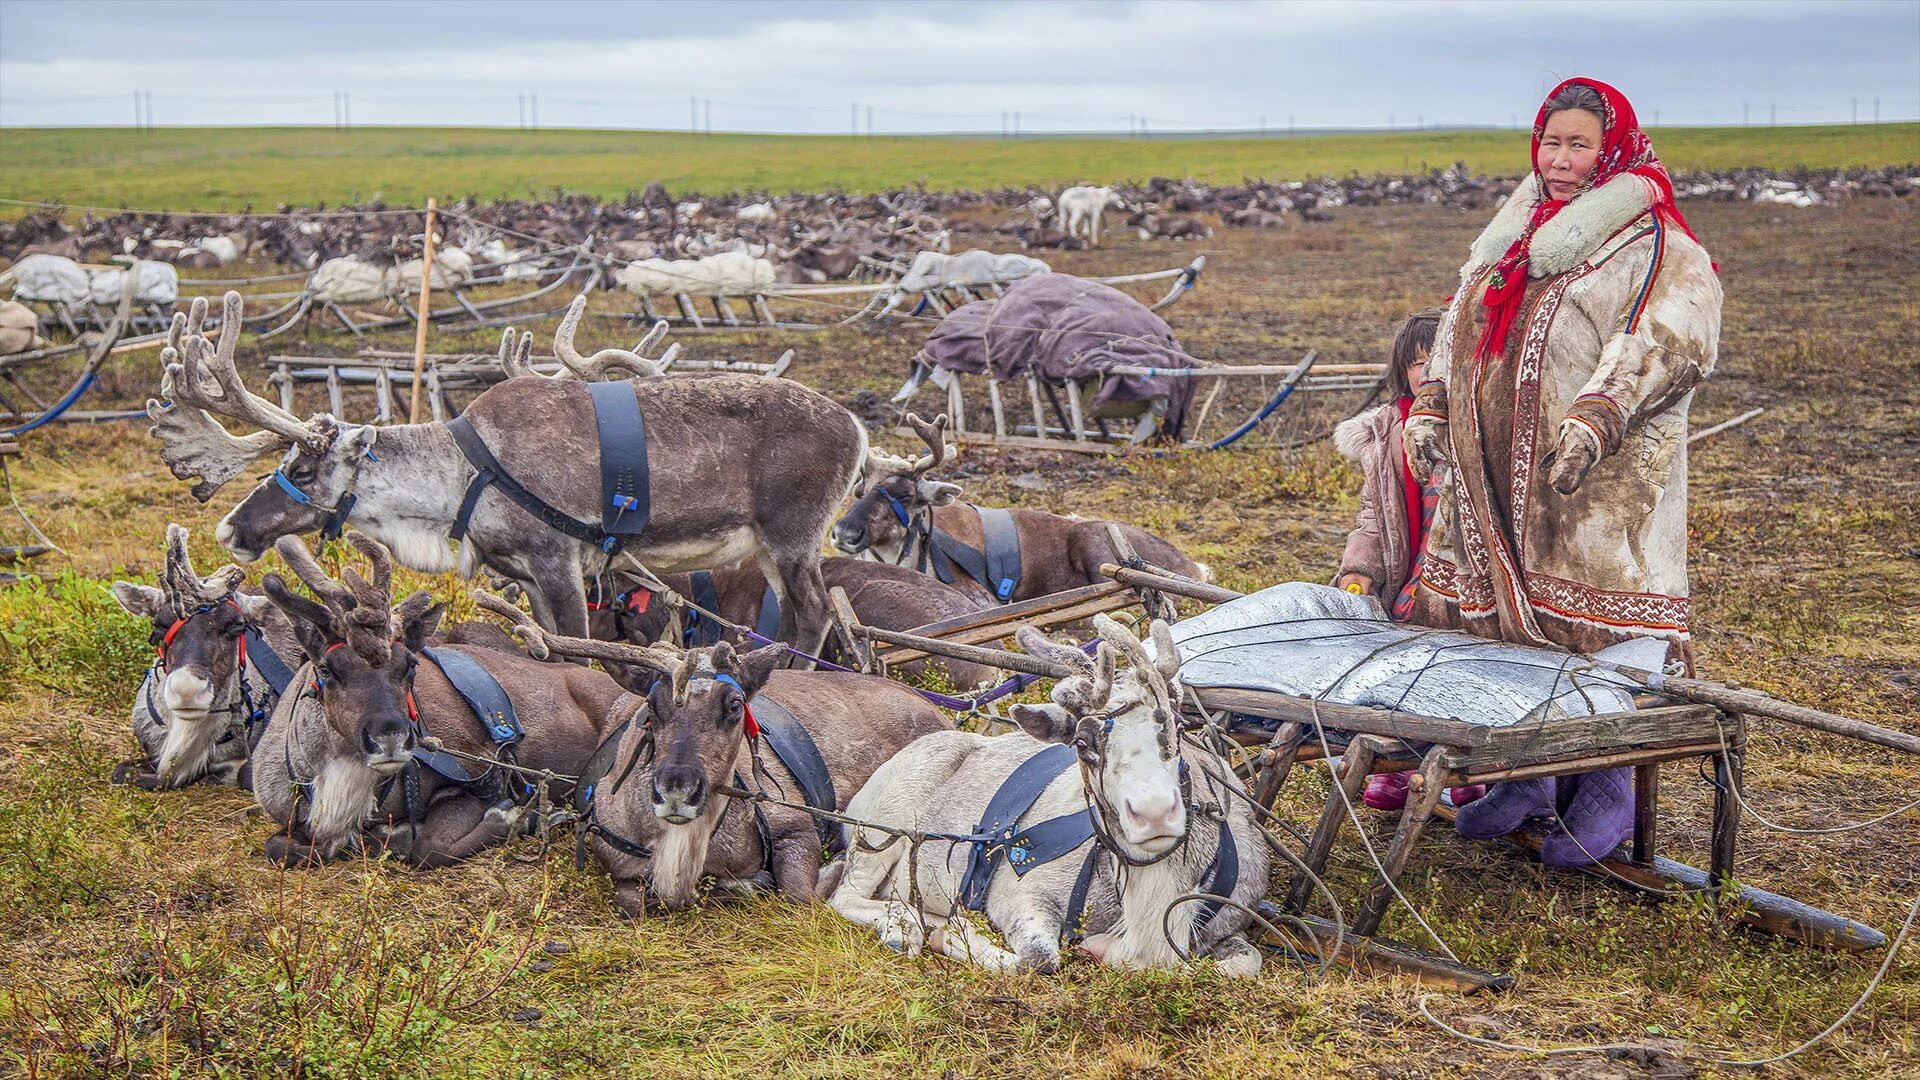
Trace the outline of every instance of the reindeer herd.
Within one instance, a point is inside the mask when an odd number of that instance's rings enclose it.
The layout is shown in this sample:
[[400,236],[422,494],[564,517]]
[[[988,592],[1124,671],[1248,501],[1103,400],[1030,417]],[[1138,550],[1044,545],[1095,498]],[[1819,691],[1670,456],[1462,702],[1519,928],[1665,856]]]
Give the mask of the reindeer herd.
[[[1166,967],[1207,956],[1236,976],[1261,966],[1246,930],[1268,883],[1268,847],[1228,761],[1182,732],[1175,688],[1179,658],[1162,622],[1142,637],[1101,615],[1086,649],[1021,630],[1022,648],[1066,671],[1046,704],[1012,706],[1008,734],[962,732],[936,700],[899,679],[816,663],[829,630],[828,581],[846,589],[870,626],[904,629],[1091,582],[1114,555],[1100,522],[962,503],[958,486],[928,476],[952,456],[941,420],[913,421],[928,449],[912,460],[869,447],[865,427],[840,404],[790,381],[712,372],[664,375],[634,350],[576,351],[579,301],[554,335],[560,375],[539,375],[527,362],[531,336],[503,335],[500,361],[511,377],[486,390],[453,422],[374,428],[321,414],[302,419],[246,389],[234,366],[243,302],[230,292],[215,337],[204,300],[173,321],[152,416],[163,459],[203,502],[262,457],[275,468],[218,523],[215,538],[239,560],[202,577],[188,557],[188,531],[171,525],[157,584],[115,583],[121,606],[149,623],[157,658],[132,696],[131,720],[143,754],[116,778],[155,790],[205,782],[246,786],[275,826],[264,855],[291,868],[380,853],[424,871],[571,821],[579,848],[606,868],[621,912],[674,911],[713,895],[772,891],[795,903],[823,902],[900,951],[934,951],[996,969],[1053,971],[1070,943],[1116,968]],[[447,596],[394,593],[395,566],[492,578],[473,598],[490,619],[447,625]],[[640,493],[606,499],[608,468],[632,450],[598,422],[636,406],[645,431]],[[1155,563],[1203,578],[1206,571],[1162,539],[1128,526],[1124,535]],[[335,574],[301,536],[344,537]],[[984,685],[994,670],[956,664],[943,673],[957,687]],[[245,566],[272,549],[286,570],[251,583]],[[828,538],[849,557],[822,558]]]

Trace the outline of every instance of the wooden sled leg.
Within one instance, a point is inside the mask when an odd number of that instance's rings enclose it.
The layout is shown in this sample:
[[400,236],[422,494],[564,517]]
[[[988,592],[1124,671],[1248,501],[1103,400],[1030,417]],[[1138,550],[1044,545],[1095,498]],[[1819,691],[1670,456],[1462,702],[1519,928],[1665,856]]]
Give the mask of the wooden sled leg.
[[1296,761],[1306,733],[1306,726],[1297,722],[1288,722],[1281,725],[1262,753],[1262,760],[1255,775],[1253,797],[1260,806],[1271,809]]
[[[1378,745],[1369,736],[1355,736],[1341,757],[1341,774],[1329,792],[1303,861],[1305,868],[1316,876],[1324,874],[1332,847],[1347,816],[1349,806],[1357,802],[1377,755]],[[1287,910],[1296,913],[1303,912],[1313,889],[1312,879],[1304,872],[1297,872],[1290,883],[1287,896]]]
[[740,326],[740,321],[725,297],[716,295],[711,299],[718,318],[727,326]]
[[1437,803],[1449,771],[1445,759],[1450,750],[1436,746],[1427,755],[1415,782],[1419,786],[1410,792],[1398,826],[1383,862],[1383,873],[1371,890],[1353,925],[1353,932],[1360,936],[1370,936],[1378,929],[1398,882]]
[[690,297],[683,293],[677,293],[674,297],[685,319],[696,329],[704,329],[704,324]]
[[751,306],[764,325],[770,327],[778,326],[777,321],[770,309],[767,299],[764,294],[755,294],[751,299]]

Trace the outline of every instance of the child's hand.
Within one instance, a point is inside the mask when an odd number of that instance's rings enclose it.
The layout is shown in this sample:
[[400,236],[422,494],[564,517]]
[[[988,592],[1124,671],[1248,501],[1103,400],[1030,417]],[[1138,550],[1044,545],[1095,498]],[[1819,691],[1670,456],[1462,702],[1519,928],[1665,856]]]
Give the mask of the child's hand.
[[1334,584],[1336,588],[1362,595],[1372,595],[1374,591],[1374,583],[1368,575],[1356,572],[1349,572],[1339,575]]

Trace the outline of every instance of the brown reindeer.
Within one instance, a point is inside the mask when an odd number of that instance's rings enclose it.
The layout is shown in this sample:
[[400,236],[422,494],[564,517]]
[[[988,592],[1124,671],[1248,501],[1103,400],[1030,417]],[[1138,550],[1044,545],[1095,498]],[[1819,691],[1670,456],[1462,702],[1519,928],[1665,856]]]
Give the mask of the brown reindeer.
[[[917,568],[991,603],[1020,601],[1102,581],[1100,565],[1120,562],[1106,534],[1106,522],[1017,508],[1006,511],[1018,540],[1019,575],[1006,594],[975,576],[967,564],[990,565],[986,528],[980,507],[959,501],[960,486],[924,477],[955,451],[943,441],[947,418],[944,414],[931,424],[910,413],[908,419],[931,449],[914,462],[877,450],[870,450],[864,491],[831,531],[834,544],[845,553]],[[1120,524],[1121,531],[1146,562],[1204,581],[1208,572],[1166,540],[1133,526]]]
[[[493,595],[476,592],[481,607],[507,617],[534,657],[556,653],[645,668],[657,676],[641,707],[620,707],[608,738],[581,782],[592,785],[582,812],[591,847],[614,880],[614,903],[629,916],[644,916],[649,898],[670,911],[696,903],[702,881],[710,877],[726,892],[748,892],[773,887],[790,900],[808,904],[821,896],[822,847],[840,833],[803,810],[770,802],[751,804],[721,789],[758,789],[782,801],[840,811],[880,765],[915,738],[952,727],[936,709],[903,685],[888,679],[853,673],[777,670],[786,646],[771,646],[740,654],[726,643],[685,652],[548,634],[517,608]],[[814,763],[790,765],[787,756],[810,753]]]
[[[269,859],[289,865],[313,865],[357,850],[386,849],[422,870],[449,865],[524,831],[531,819],[527,775],[490,761],[511,761],[526,769],[576,777],[604,734],[602,728],[623,691],[607,674],[576,665],[541,663],[516,653],[459,645],[422,653],[445,608],[426,593],[415,593],[396,607],[392,604],[391,559],[385,548],[361,533],[347,538],[372,564],[370,578],[348,570],[338,582],[327,575],[296,537],[283,538],[275,548],[318,601],[295,594],[277,574],[263,580],[269,598],[292,618],[313,661],[299,670],[254,755],[255,798],[282,829],[266,846]],[[433,655],[445,651],[474,662],[503,690],[525,733],[504,746],[493,738]],[[567,794],[564,779],[552,793]]]
[[1129,217],[1126,224],[1137,229],[1141,240],[1160,238],[1179,240],[1208,238],[1214,234],[1212,228],[1195,218],[1183,215],[1161,215],[1150,209],[1142,209]]
[[[417,570],[475,572],[481,564],[523,585],[541,624],[582,635],[587,621],[585,582],[628,555],[656,573],[710,568],[752,557],[764,568],[782,598],[782,636],[815,653],[826,633],[829,612],[817,564],[833,514],[858,477],[867,444],[866,430],[843,406],[792,381],[725,372],[662,377],[652,362],[618,348],[583,357],[572,348],[586,298],[578,297],[553,337],[562,376],[539,375],[528,362],[532,336],[503,336],[500,361],[511,377],[485,391],[454,421],[378,427],[350,424],[325,414],[303,421],[247,389],[234,367],[243,307],[239,294],[229,292],[217,346],[200,334],[207,306],[196,298],[191,316],[175,319],[161,388],[169,403],[148,402],[163,458],[179,478],[200,477],[192,492],[203,500],[262,456],[285,451],[281,464],[221,521],[215,537],[243,560],[256,558],[279,537],[355,525],[388,546],[402,564]],[[597,416],[587,382],[630,375],[648,445],[650,516],[642,532],[614,538],[617,556],[606,545]],[[486,449],[505,473],[477,467],[456,436],[463,432]],[[231,416],[264,429],[236,439],[211,414]]]
[[[943,584],[909,568],[864,559],[827,558],[820,564],[827,589],[842,588],[863,624],[883,629],[905,631],[977,611],[984,605],[975,595]],[[716,571],[668,575],[662,581],[679,596],[711,606],[726,622],[756,629],[769,622],[767,579],[756,564],[749,560]],[[637,584],[631,590],[590,603],[592,638],[651,645],[668,637],[675,621],[664,595]],[[691,647],[725,642],[753,647],[752,640],[691,610],[682,613],[680,640],[668,643]],[[969,662],[921,660],[892,670],[912,680],[924,675],[930,663],[941,663],[954,687],[974,687],[995,678],[995,669]],[[830,635],[821,657],[842,666],[852,663]],[[624,684],[639,690],[633,678],[651,679],[650,675],[636,675],[609,667]],[[711,596],[700,599],[709,590],[696,582],[696,574],[708,574]]]

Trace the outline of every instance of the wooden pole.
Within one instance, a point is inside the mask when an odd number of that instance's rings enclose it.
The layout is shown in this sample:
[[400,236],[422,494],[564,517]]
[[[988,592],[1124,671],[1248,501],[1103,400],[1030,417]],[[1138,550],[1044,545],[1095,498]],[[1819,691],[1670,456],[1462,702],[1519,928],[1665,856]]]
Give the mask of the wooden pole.
[[1758,417],[1766,411],[1764,407],[1753,409],[1734,418],[1690,435],[1688,439],[1689,446],[1711,436],[1738,426]]
[[1658,694],[1717,707],[1727,711],[1782,721],[1920,755],[1920,735],[1895,730],[1780,700],[1758,691],[1705,680],[1662,675],[1622,666],[1610,666],[1612,670]]
[[422,269],[410,404],[408,418],[409,424],[418,423],[422,399],[427,329],[429,319],[431,276],[434,260],[434,237],[437,214],[436,200],[430,196],[427,201]]

